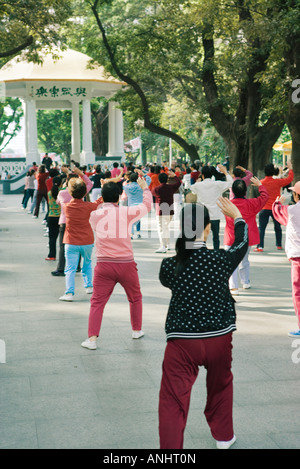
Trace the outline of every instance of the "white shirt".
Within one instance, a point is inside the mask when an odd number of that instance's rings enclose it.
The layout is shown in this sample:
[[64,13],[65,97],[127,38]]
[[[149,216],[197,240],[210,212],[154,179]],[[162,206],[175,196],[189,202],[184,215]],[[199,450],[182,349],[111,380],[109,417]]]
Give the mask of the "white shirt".
[[215,180],[214,178],[206,178],[202,181],[191,185],[191,192],[197,195],[197,202],[201,203],[207,207],[211,220],[216,220],[225,219],[221,211],[217,205],[217,201],[220,196],[227,190],[232,186],[233,180],[231,176],[228,173],[226,176],[226,181]]

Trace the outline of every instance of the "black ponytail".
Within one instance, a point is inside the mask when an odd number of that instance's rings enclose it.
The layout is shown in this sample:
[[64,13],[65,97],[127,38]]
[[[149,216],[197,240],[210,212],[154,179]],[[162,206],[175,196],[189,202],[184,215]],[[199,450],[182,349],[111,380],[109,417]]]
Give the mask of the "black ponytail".
[[194,241],[202,235],[205,228],[210,222],[210,219],[208,210],[204,205],[195,203],[185,204],[182,210],[180,216],[181,233],[176,242],[175,251],[176,249],[176,259],[175,276],[179,276],[183,272],[188,260],[194,251],[193,245]]
[[59,190],[59,186],[60,186],[62,181],[60,176],[55,176],[53,179],[53,184],[51,190],[52,197],[56,200],[58,195]]

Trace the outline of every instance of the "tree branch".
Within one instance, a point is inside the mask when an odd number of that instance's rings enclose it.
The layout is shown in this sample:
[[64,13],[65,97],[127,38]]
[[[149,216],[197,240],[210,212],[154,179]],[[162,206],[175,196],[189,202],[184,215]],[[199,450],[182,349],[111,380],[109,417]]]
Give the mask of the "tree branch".
[[143,110],[144,127],[150,131],[172,139],[177,143],[194,159],[198,158],[197,148],[193,145],[191,145],[185,140],[177,134],[167,129],[160,127],[152,122],[150,116],[149,104],[146,96],[139,84],[129,76],[124,74],[120,69],[116,61],[114,53],[107,38],[105,30],[101,21],[97,9],[99,1],[95,0],[94,4],[91,7],[97,23],[102,35],[104,45],[108,54],[112,66],[116,74],[120,79],[122,81],[131,86],[140,98]]
[[14,55],[28,47],[33,44],[33,36],[29,36],[26,41],[22,44],[8,51],[2,52],[0,52],[0,58],[6,58]]

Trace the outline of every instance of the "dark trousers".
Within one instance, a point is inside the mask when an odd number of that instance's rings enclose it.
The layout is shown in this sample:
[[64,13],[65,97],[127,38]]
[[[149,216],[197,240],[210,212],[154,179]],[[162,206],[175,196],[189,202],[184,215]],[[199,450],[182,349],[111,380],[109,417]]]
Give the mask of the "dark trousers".
[[[55,269],[59,272],[64,272],[65,266],[65,247],[63,241],[64,234],[66,225],[64,224],[60,224],[59,227],[59,236],[58,234],[59,240],[59,251],[57,269]],[[80,270],[81,258],[81,256],[79,256],[79,260],[77,270],[78,271]]]
[[33,199],[34,189],[27,189],[25,192],[25,193],[22,204],[23,204],[23,207],[26,208],[29,200],[31,197],[31,202]]
[[47,205],[47,212],[48,210],[48,203],[47,192],[43,192],[37,191],[37,196],[36,205],[34,213],[34,216],[38,217],[39,213],[39,210],[40,204],[43,198],[45,198]]
[[48,221],[49,235],[49,252],[48,257],[52,258],[56,258],[56,243],[59,233],[59,227],[58,220],[59,222],[59,217],[48,217]]
[[282,231],[280,223],[275,219],[273,215],[272,210],[264,209],[260,211],[259,216],[259,226],[260,240],[259,247],[264,248],[264,243],[265,231],[269,221],[269,218],[272,217],[274,225],[276,244],[277,248],[282,246]]
[[59,227],[59,252],[57,268],[56,270],[60,272],[64,272],[65,264],[65,257],[63,240],[65,229],[65,224],[60,224]]
[[213,248],[216,250],[218,250],[220,246],[219,236],[220,226],[220,220],[211,220],[211,228],[213,239]]
[[204,413],[212,435],[217,441],[228,441],[233,438],[233,419],[232,415],[233,401],[233,376],[231,371],[232,353],[232,333],[221,336],[204,339],[176,339],[168,341],[165,352],[159,400],[159,432],[161,449],[183,449],[184,432],[188,416],[191,392],[199,371],[199,366],[205,366],[207,373],[206,377],[207,397]]

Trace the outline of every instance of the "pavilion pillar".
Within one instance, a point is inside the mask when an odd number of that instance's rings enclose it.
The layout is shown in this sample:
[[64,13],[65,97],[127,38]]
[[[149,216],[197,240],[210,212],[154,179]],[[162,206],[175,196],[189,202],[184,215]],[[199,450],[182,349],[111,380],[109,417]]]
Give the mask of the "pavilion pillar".
[[36,107],[36,103],[34,99],[25,100],[25,140],[26,162],[27,165],[32,165],[33,162],[40,163],[40,156],[38,150],[38,139],[37,128]]
[[95,163],[95,155],[92,148],[92,128],[91,111],[90,100],[84,99],[82,102],[82,151],[80,161],[81,159],[81,165],[87,165]]
[[114,156],[120,156],[122,159],[125,158],[124,145],[123,116],[122,111],[116,107],[116,103],[112,102],[109,102],[109,131],[108,150],[107,157]]
[[78,101],[74,101],[73,103],[72,101],[72,150],[71,159],[79,163],[80,163],[80,130],[79,109],[79,103]]

